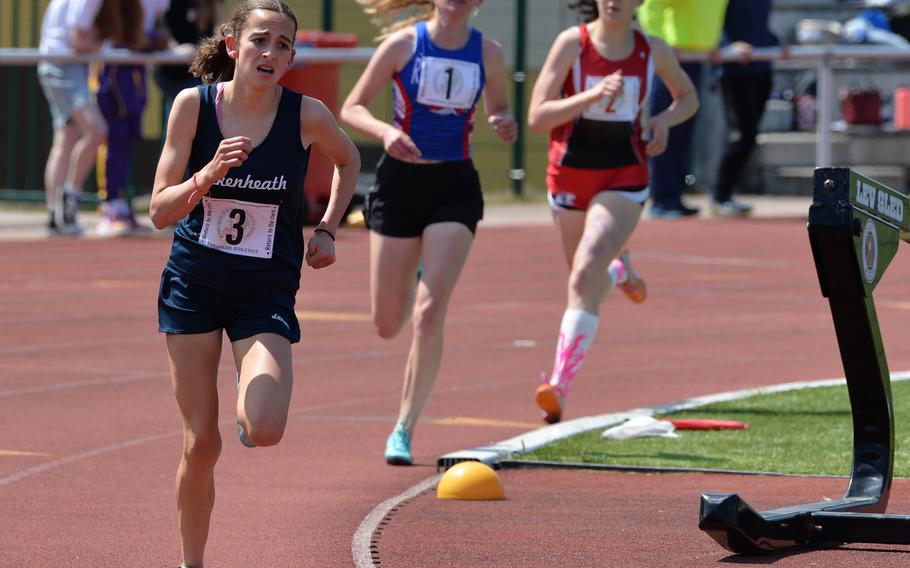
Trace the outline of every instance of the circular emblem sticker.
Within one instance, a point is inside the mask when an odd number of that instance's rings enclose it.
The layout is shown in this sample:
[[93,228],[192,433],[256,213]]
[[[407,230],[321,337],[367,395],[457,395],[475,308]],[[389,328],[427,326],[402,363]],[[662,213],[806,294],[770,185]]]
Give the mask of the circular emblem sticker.
[[241,208],[226,208],[221,212],[221,216],[217,220],[217,230],[227,244],[237,246],[248,236],[254,234],[256,227],[255,220],[253,215],[249,215],[247,211]]
[[878,256],[878,250],[877,233],[874,222],[870,219],[865,222],[862,237],[862,267],[866,281],[871,284],[875,279],[877,274]]

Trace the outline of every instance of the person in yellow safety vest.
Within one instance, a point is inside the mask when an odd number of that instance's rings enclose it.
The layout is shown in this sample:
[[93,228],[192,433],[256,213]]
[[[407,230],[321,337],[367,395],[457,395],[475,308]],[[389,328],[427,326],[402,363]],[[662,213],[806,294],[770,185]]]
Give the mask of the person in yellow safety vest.
[[720,41],[728,0],[645,0],[636,15],[644,32],[663,38],[674,50],[699,53],[713,51]]
[[[664,40],[678,53],[706,53],[716,50],[721,37],[725,13],[728,0],[644,0],[637,13],[637,18],[644,33],[657,36]],[[695,117],[671,129],[666,152],[650,159],[650,172],[652,205],[650,211],[652,217],[673,219],[695,216],[700,210],[688,207],[681,200],[687,185],[691,184],[690,166],[691,144],[695,121]],[[656,80],[651,94],[650,111],[652,116],[657,115],[669,106],[673,100],[671,93],[660,80]],[[698,90],[705,65],[702,61],[687,61],[680,64]]]

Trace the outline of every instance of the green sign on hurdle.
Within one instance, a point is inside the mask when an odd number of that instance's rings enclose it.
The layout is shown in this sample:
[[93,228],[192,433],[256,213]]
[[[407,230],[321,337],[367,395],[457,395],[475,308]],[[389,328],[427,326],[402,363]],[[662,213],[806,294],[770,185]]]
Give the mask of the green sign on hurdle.
[[850,399],[854,429],[852,473],[843,498],[757,512],[735,493],[704,493],[701,498],[699,527],[725,548],[736,553],[767,553],[795,546],[824,546],[853,542],[892,544],[910,544],[910,516],[884,515],[891,487],[894,453],[894,431],[889,372],[880,334],[872,293],[896,253],[900,240],[910,240],[910,201],[907,196],[848,168],[817,168],[814,175],[813,202],[809,211],[808,234],[822,293],[829,301]]

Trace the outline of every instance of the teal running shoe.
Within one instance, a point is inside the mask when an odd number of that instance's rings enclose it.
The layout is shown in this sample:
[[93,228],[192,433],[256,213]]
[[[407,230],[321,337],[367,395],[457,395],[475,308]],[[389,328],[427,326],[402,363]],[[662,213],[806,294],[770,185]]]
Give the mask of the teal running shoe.
[[241,423],[238,420],[237,424],[238,436],[241,443],[245,446],[249,448],[253,448],[257,447],[255,443],[248,437]]
[[411,437],[399,424],[388,438],[385,453],[385,460],[390,465],[412,465],[413,461],[411,450]]
[[[238,419],[237,424],[238,437],[241,443],[245,446],[249,448],[253,448],[257,447],[255,443],[249,438],[239,420]],[[240,380],[239,373],[237,373],[236,378],[236,382],[238,390],[240,386]]]

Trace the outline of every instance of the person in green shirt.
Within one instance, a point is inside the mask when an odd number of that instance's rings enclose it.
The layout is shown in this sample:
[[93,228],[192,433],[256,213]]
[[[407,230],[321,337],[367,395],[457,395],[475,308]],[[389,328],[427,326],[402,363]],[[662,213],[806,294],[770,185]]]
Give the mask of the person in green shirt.
[[[643,31],[665,40],[680,56],[689,53],[703,55],[716,51],[721,36],[726,8],[728,0],[644,0],[637,13],[637,18]],[[662,154],[649,159],[652,204],[650,215],[656,218],[681,218],[696,215],[700,210],[685,206],[682,200],[690,170],[691,145],[695,122],[694,117],[671,129],[666,151]],[[659,114],[672,103],[672,96],[659,77],[655,82],[651,95],[650,110],[652,116]],[[698,90],[705,64],[701,61],[683,61],[681,66]]]

